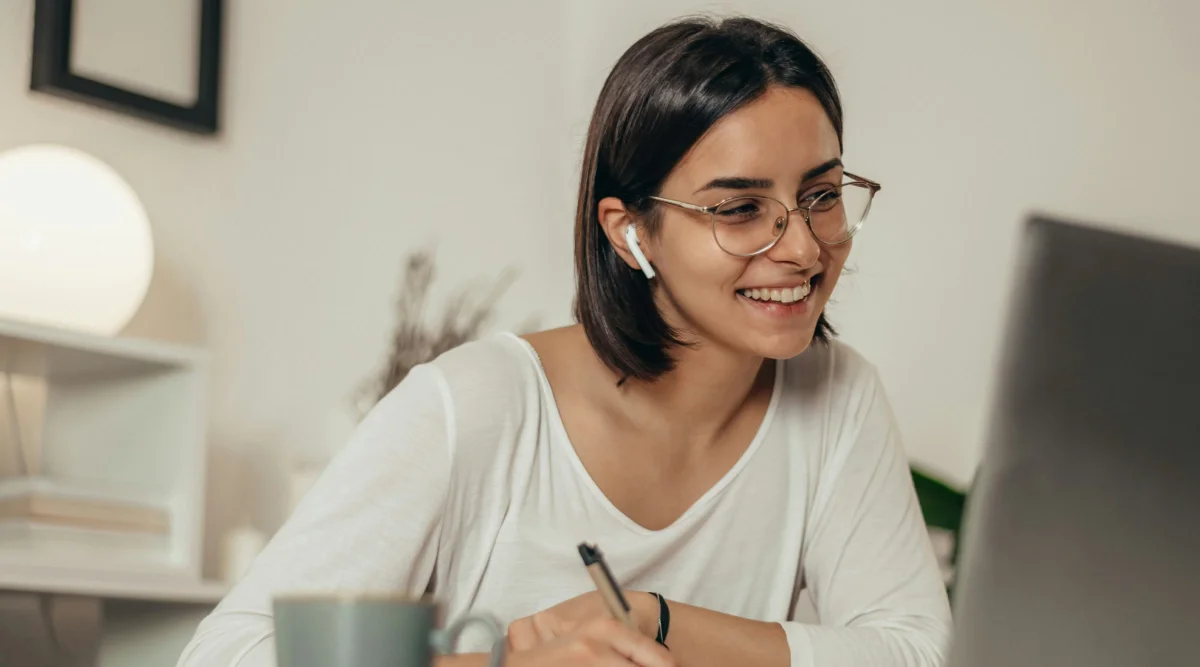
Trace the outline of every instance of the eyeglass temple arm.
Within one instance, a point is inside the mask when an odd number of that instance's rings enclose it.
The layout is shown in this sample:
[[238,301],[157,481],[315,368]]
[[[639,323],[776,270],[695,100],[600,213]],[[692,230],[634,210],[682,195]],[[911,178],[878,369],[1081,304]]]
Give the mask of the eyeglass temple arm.
[[854,181],[863,183],[869,186],[872,190],[877,191],[881,190],[882,186],[880,183],[864,177],[859,176],[850,172],[844,172],[844,176]]
[[675,200],[657,196],[648,196],[645,198],[652,200],[690,210],[703,213],[711,213],[718,207],[714,206],[707,206],[707,207]]

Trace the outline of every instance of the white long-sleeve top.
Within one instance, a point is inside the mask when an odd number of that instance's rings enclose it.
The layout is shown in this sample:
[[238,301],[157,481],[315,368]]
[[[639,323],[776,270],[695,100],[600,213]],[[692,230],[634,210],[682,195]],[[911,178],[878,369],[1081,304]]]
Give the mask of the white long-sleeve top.
[[[932,667],[940,662],[949,634],[949,607],[890,408],[873,367],[845,344],[816,345],[798,357],[778,363],[772,397],[762,425],[738,463],[675,522],[662,530],[646,530],[623,514],[605,497],[576,455],[558,413],[552,391],[532,346],[513,334],[498,334],[463,346],[415,369],[371,411],[243,578],[200,626],[181,658],[180,667],[275,667],[271,602],[273,594],[291,591],[399,590],[417,596],[432,587],[450,619],[470,611],[487,611],[506,623],[594,589],[575,548],[582,540],[598,544],[624,588],[658,592],[671,600],[752,619],[780,623],[786,632],[793,667]],[[797,597],[806,588],[818,611],[820,625],[795,622]],[[486,639],[473,634],[460,650],[486,651]]]

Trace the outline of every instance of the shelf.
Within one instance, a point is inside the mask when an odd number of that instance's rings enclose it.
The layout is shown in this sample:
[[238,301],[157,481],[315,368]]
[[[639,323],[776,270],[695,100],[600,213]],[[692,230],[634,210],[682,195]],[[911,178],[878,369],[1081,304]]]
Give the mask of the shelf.
[[49,327],[0,318],[0,352],[16,364],[8,369],[17,374],[68,378],[133,373],[191,367],[204,364],[208,358],[208,353],[201,349],[144,339],[102,336]]
[[[209,354],[202,349],[151,340],[98,335],[0,319],[0,371],[8,369],[17,377],[13,393],[29,474],[37,477],[37,490],[60,499],[54,512],[80,516],[133,516],[139,513],[128,507],[116,510],[121,498],[165,520],[140,518],[135,522],[156,525],[137,540],[108,539],[110,531],[97,531],[96,540],[80,540],[48,525],[51,521],[0,524],[0,584],[9,585],[27,580],[68,593],[78,587],[124,597],[168,598],[178,595],[210,602],[214,595],[210,587],[176,583],[198,581],[202,572]],[[9,450],[18,439],[9,436],[8,405],[0,407],[0,462],[16,461]],[[74,502],[82,495],[114,510],[88,514],[85,502]],[[7,564],[40,566],[34,573],[14,574]],[[1,485],[21,497],[21,483],[9,481]],[[6,477],[26,471],[10,466],[1,472]],[[46,572],[61,573],[67,583],[60,585]]]
[[68,500],[79,503],[92,504],[102,507],[136,507],[151,511],[160,509],[161,499],[137,490],[106,485],[89,480],[68,480],[56,479],[39,476],[0,478],[0,500],[30,497],[48,498],[61,501]]
[[194,582],[166,576],[161,577],[103,572],[70,571],[59,568],[3,563],[0,567],[0,591],[23,591],[88,596],[110,599],[120,599],[182,604],[217,604],[229,589],[228,585],[222,582],[204,581]]

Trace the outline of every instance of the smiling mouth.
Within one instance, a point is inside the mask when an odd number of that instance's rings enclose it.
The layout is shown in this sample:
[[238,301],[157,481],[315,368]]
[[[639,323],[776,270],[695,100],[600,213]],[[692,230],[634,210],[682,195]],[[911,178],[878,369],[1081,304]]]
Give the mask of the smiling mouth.
[[737,290],[738,294],[751,300],[764,303],[773,303],[790,304],[806,301],[814,289],[814,282],[819,280],[817,275],[799,285],[790,287],[770,288],[749,288]]

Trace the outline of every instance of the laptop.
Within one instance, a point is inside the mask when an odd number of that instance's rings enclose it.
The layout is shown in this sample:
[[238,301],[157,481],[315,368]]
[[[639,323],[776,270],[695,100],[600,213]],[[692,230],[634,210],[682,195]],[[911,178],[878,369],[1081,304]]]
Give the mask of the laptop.
[[1200,250],[1044,217],[1033,217],[1026,226],[988,442],[966,508],[955,600],[955,631],[947,664],[951,667],[1134,667],[1200,665]]

